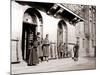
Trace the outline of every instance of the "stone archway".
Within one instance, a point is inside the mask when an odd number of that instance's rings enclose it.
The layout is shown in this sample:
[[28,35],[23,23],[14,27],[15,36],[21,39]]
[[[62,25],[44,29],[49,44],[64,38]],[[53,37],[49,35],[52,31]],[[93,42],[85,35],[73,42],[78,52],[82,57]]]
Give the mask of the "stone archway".
[[64,20],[60,20],[58,24],[57,35],[57,48],[58,54],[58,58],[60,58],[59,52],[61,51],[61,47],[60,49],[61,45],[63,45],[65,44],[65,51],[66,49],[65,54],[67,52],[68,46],[68,31],[66,22]]
[[34,40],[34,37],[36,37],[37,29],[38,26],[41,26],[41,39],[43,35],[43,21],[42,17],[40,13],[37,9],[33,8],[29,8],[25,10],[27,11],[24,12],[23,21],[22,34],[22,56],[23,60],[28,60],[29,54],[30,43]]

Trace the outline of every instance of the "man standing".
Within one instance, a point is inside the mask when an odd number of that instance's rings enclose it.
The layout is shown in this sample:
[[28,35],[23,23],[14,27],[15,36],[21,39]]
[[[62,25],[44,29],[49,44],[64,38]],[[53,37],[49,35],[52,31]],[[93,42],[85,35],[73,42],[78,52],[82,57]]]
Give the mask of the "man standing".
[[80,44],[76,43],[73,48],[74,55],[73,59],[75,60],[73,61],[78,61],[79,53],[79,45]]
[[40,32],[37,32],[37,37],[38,45],[37,50],[38,56],[41,62],[43,61],[43,56],[42,43],[42,39],[40,37]]
[[46,34],[46,36],[44,40],[43,51],[43,56],[44,56],[46,61],[48,61],[49,51],[49,45],[48,34]]
[[32,44],[30,46],[30,50],[28,63],[27,65],[29,66],[33,66],[39,63],[37,52],[38,42],[37,44],[37,39],[38,38],[34,37],[34,41],[33,41],[29,44]]

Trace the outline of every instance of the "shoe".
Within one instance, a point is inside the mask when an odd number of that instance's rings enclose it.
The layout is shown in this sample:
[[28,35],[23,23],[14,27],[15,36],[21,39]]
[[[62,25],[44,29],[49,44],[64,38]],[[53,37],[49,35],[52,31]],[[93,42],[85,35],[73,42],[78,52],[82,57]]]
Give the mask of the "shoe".
[[74,59],[74,57],[71,58]]
[[31,66],[33,65],[27,64],[27,66]]

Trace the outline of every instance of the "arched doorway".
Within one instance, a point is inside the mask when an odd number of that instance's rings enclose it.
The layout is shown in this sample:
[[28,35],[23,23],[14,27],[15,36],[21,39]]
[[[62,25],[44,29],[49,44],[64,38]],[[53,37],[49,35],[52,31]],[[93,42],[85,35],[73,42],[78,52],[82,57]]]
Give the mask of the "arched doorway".
[[[58,58],[60,58],[61,57],[60,52],[61,52],[61,48],[63,48],[64,52],[63,50],[64,53],[64,56],[62,57],[66,57],[66,55],[68,48],[68,32],[67,25],[64,20],[60,20],[58,24],[57,35],[57,44]],[[63,46],[65,47],[60,47]]]
[[[32,42],[33,42],[35,37],[36,37],[37,29],[38,26],[41,26],[41,30],[44,30],[42,29],[43,25],[42,27],[43,23],[42,17],[39,11],[34,8],[28,8],[24,13],[23,19],[23,23],[22,36],[22,56],[23,60],[27,61],[29,56],[30,47]],[[43,34],[42,35],[43,31],[41,31],[41,32],[41,37]],[[41,23],[38,23],[39,22]],[[39,24],[41,25],[38,25]]]

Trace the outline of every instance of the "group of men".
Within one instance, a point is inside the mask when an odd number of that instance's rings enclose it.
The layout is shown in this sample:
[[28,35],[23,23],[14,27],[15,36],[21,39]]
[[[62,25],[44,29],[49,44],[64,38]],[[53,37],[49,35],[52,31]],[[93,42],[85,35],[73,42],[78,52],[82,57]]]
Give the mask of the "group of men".
[[[73,57],[71,58],[75,61],[78,61],[79,53],[79,46],[78,42],[73,46],[73,50],[71,51],[68,50],[68,48],[65,43],[60,43],[58,47],[58,58],[60,58],[58,59],[67,57]],[[72,52],[73,52],[73,56],[72,56]]]
[[60,43],[58,47],[58,58],[63,58],[67,56],[67,52],[66,54],[67,48],[65,43]]
[[28,64],[27,62],[28,66],[31,66],[39,64],[37,63],[44,61],[48,61],[49,52],[48,47],[49,49],[49,44],[48,35],[47,33],[45,39],[41,39],[40,36],[40,34],[39,31],[34,39],[34,41],[32,43],[29,55]]
[[[28,62],[27,61],[28,65],[29,66],[30,66],[38,64],[39,62],[46,61],[48,62],[49,52],[49,44],[50,46],[48,38],[48,34],[47,33],[45,39],[41,39],[40,37],[40,33],[38,32],[36,36],[37,37],[33,39],[35,40],[31,43],[31,47],[29,55]],[[67,48],[65,43],[61,43],[59,46],[58,53],[58,58],[61,58],[68,57],[69,54],[68,49],[69,48]],[[79,60],[78,59],[79,46],[78,43],[76,43],[73,48],[74,57],[73,55],[72,59],[75,61]]]

